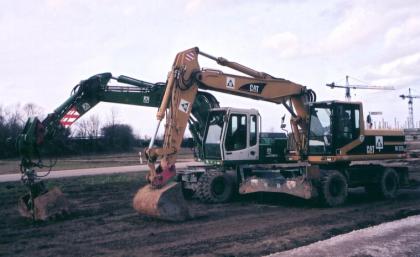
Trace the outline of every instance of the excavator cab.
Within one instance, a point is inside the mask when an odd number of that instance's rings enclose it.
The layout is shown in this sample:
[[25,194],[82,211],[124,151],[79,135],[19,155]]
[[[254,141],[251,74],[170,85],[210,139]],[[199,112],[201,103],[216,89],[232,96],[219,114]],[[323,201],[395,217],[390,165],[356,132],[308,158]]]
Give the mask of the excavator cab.
[[360,103],[353,103],[333,101],[329,101],[327,102],[323,102],[311,103],[310,108],[310,125],[308,139],[308,156],[324,156],[341,155],[341,148],[360,138],[361,132],[363,128],[363,119],[361,116]]
[[222,108],[218,108],[212,110],[209,114],[204,137],[203,148],[204,156],[207,163],[213,164],[223,162],[225,165],[234,164],[245,161],[252,163],[262,162],[266,163],[284,161],[285,151],[287,144],[287,137],[285,133],[265,133],[261,132],[261,117],[258,111],[254,109]]
[[253,109],[248,110],[232,108],[220,108],[212,111],[209,115],[205,136],[204,147],[205,159],[210,160],[239,161],[242,160],[257,160],[259,155],[258,143],[259,139],[257,136],[259,129],[259,115],[257,110]]

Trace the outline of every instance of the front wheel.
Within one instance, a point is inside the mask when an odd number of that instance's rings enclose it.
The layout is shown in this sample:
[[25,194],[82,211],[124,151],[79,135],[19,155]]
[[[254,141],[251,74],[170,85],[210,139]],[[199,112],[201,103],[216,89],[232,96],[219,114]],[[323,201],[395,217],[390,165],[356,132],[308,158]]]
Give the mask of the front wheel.
[[227,202],[231,199],[234,194],[234,190],[235,186],[232,177],[225,173],[218,171],[207,171],[199,178],[197,187],[196,194],[200,201],[208,203],[222,203]]
[[348,187],[347,180],[343,174],[337,171],[326,171],[321,178],[319,192],[319,196],[322,204],[326,206],[331,207],[337,206],[342,204],[346,201],[348,193]]

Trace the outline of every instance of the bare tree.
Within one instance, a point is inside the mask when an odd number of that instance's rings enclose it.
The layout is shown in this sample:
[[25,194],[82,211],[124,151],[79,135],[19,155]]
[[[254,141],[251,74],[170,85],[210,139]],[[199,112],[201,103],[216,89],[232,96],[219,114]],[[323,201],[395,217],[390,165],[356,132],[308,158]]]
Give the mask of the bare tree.
[[22,131],[23,125],[23,121],[21,109],[19,103],[13,106],[1,107],[0,114],[0,157],[10,157],[15,155],[17,151],[14,143],[18,135]]
[[42,107],[39,106],[33,103],[28,103],[23,106],[23,110],[26,119],[30,117],[39,116],[43,115],[43,111]]
[[114,107],[111,108],[110,116],[108,118],[108,125],[114,126],[119,123],[117,118],[119,114],[118,111],[118,109]]
[[0,126],[4,124],[5,120],[4,108],[1,104],[0,106]]
[[76,136],[86,138],[96,138],[99,136],[100,130],[100,120],[98,116],[99,115],[90,115],[88,118],[84,119],[78,121],[77,124]]
[[7,123],[11,124],[22,125],[24,122],[23,114],[21,110],[21,106],[19,103],[12,106],[7,107],[5,110],[5,118],[7,122]]
[[95,138],[97,138],[99,136],[100,132],[100,120],[98,115],[91,115],[89,118],[89,136]]
[[87,120],[83,119],[81,119],[75,124],[76,126],[75,136],[80,137],[84,138],[88,137],[88,124]]

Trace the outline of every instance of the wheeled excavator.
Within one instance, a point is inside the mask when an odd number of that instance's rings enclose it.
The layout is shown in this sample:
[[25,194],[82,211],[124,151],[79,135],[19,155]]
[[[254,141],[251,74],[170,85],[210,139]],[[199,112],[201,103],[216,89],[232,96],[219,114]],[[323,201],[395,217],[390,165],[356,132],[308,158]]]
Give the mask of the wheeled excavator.
[[[125,76],[114,77],[111,73],[102,73],[83,80],[74,87],[70,97],[61,105],[41,121],[36,117],[29,118],[25,125],[24,129],[17,139],[17,148],[21,157],[20,169],[22,174],[22,182],[27,188],[28,193],[19,200],[19,210],[22,215],[37,220],[43,220],[69,210],[68,202],[59,188],[47,189],[42,180],[44,176],[37,173],[37,168],[52,168],[52,163],[43,163],[42,158],[42,150],[55,147],[49,145],[60,130],[70,126],[100,102],[117,103],[159,108],[166,87],[166,83],[151,83]],[[189,128],[198,150],[202,149],[200,145],[204,131],[204,126],[208,110],[219,106],[217,100],[210,94],[206,92],[200,92],[197,97],[189,121]],[[109,85],[111,81],[119,82],[119,85]],[[198,151],[198,159],[202,154]]]
[[[283,193],[306,199],[317,199],[326,206],[338,206],[346,201],[348,187],[364,186],[369,193],[389,198],[395,197],[398,187],[408,182],[408,169],[377,161],[406,158],[405,139],[403,131],[379,130],[369,130],[364,128],[363,109],[362,102],[323,101],[317,103],[314,91],[294,82],[257,71],[235,62],[208,54],[196,47],[178,53],[168,76],[167,84],[157,115],[156,134],[166,113],[166,121],[163,147],[154,147],[154,135],[146,152],[150,169],[148,177],[149,184],[138,191],[133,200],[134,207],[139,213],[166,220],[184,220],[189,218],[191,213],[180,197],[180,190],[190,190],[203,202],[227,202],[235,193],[244,194],[259,192],[274,192]],[[261,117],[257,109],[218,108],[210,109],[202,141],[203,165],[189,167],[184,170],[176,170],[177,154],[199,89],[215,91],[256,100],[265,101],[284,106],[291,116],[290,124],[292,132],[290,140],[277,134],[261,132]],[[214,69],[202,69],[197,61],[200,55],[245,75],[228,74]],[[160,164],[155,163],[160,158]]]

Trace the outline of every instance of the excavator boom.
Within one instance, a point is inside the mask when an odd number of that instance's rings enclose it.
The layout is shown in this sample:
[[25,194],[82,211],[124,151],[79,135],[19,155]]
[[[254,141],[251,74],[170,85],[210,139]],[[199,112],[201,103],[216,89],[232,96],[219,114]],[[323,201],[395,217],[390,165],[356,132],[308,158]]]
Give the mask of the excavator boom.
[[[315,100],[315,93],[303,86],[284,79],[274,77],[268,74],[256,71],[243,65],[229,61],[221,57],[217,58],[202,52],[201,53],[197,47],[178,53],[168,78],[168,83],[157,115],[158,125],[156,131],[158,130],[161,121],[168,111],[167,121],[164,138],[164,144],[162,148],[154,148],[152,139],[147,152],[149,157],[150,175],[151,184],[159,188],[175,175],[176,154],[180,146],[191,110],[191,105],[195,100],[198,88],[212,90],[253,99],[266,101],[284,105],[290,112],[292,116],[292,127],[294,134],[300,135],[299,130],[307,131],[307,126],[308,113],[306,104]],[[217,70],[201,70],[198,61],[198,54],[216,61],[220,65],[226,66],[246,74],[246,76],[227,74]],[[300,137],[295,137],[299,150],[303,150],[305,144]],[[154,162],[158,157],[162,158],[160,165],[156,168]]]
[[[207,89],[254,99],[267,101],[284,105],[293,115],[292,126],[296,135],[300,135],[299,130],[307,130],[307,120],[308,116],[306,103],[314,100],[315,94],[303,86],[284,79],[276,78],[268,74],[256,71],[243,65],[229,61],[221,57],[217,58],[202,52],[196,47],[178,53],[168,77],[168,82],[157,116],[158,123],[155,134],[146,152],[150,171],[148,175],[149,185],[139,190],[134,199],[133,204],[138,212],[163,219],[170,220],[175,216],[182,217],[177,220],[182,220],[188,218],[188,212],[185,208],[173,213],[164,212],[160,211],[158,202],[163,202],[169,204],[174,194],[172,181],[176,174],[176,159],[192,108],[191,107],[197,96],[198,88]],[[215,61],[221,65],[229,67],[249,76],[241,76],[228,74],[215,70],[201,70],[198,61],[199,54]],[[154,138],[165,115],[166,121],[163,148],[157,148],[153,147]],[[303,149],[304,144],[300,136],[295,136],[299,150]],[[157,167],[155,162],[160,157],[160,163]]]

